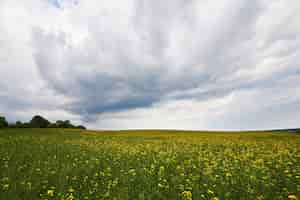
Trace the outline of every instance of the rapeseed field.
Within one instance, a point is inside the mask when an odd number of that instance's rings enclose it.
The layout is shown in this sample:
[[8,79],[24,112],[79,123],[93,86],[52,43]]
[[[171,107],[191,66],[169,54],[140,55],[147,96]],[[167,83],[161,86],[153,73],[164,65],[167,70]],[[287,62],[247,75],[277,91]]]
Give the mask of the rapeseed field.
[[0,200],[32,200],[36,199],[51,200],[95,200],[99,199],[112,200],[203,200],[241,199],[258,200],[267,199],[271,200],[284,199],[297,200],[300,196],[300,135],[290,133],[252,132],[235,132],[231,133],[213,132],[154,131],[94,131],[51,129],[2,129],[0,133]]

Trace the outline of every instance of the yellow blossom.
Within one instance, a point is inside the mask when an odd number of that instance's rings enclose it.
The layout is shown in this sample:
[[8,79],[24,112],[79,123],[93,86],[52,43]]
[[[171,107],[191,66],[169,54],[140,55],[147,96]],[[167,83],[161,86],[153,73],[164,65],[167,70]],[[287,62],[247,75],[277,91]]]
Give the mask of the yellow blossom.
[[55,196],[54,195],[54,190],[47,190],[47,195],[51,197]]
[[8,190],[9,186],[9,184],[4,184],[3,187],[4,190]]
[[73,193],[75,190],[72,188],[70,188],[69,187],[68,192]]
[[298,200],[297,196],[295,195],[291,195],[293,194],[289,195],[288,194],[288,199],[293,200]]
[[190,191],[183,191],[181,194],[184,199],[185,200],[192,200],[192,192]]

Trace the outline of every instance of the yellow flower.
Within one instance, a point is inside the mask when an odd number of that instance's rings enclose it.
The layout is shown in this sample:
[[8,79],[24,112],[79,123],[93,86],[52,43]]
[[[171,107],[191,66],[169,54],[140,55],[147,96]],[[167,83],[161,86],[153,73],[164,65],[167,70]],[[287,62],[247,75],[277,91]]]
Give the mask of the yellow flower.
[[72,188],[70,188],[69,187],[68,192],[73,193],[75,190]]
[[74,200],[74,198],[73,194],[70,194],[67,198],[67,200]]
[[217,197],[213,197],[212,200],[219,200],[219,198]]
[[293,200],[298,200],[297,196],[295,195],[288,195],[288,199]]
[[54,190],[47,190],[47,195],[51,197],[55,196],[54,195]]
[[208,194],[213,194],[215,193],[211,190],[209,189],[207,190]]
[[27,182],[27,187],[30,191],[32,187],[32,183],[31,182]]
[[232,176],[231,173],[227,172],[226,175],[226,177],[231,177]]
[[181,194],[184,199],[185,200],[192,200],[192,192],[190,191],[183,191]]
[[9,186],[9,184],[4,184],[3,187],[4,190],[8,190]]

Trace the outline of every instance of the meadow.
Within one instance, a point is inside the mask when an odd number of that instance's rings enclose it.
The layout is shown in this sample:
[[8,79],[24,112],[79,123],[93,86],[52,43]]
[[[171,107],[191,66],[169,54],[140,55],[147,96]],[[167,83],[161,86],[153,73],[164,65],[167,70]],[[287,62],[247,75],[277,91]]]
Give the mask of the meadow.
[[93,131],[66,129],[1,129],[0,134],[0,200],[33,200],[37,199],[76,200],[96,199],[119,200],[158,200],[162,199],[187,200],[256,199],[260,200],[267,199],[273,200],[286,199],[297,200],[300,196],[300,135],[291,133],[249,132],[240,133],[161,131]]

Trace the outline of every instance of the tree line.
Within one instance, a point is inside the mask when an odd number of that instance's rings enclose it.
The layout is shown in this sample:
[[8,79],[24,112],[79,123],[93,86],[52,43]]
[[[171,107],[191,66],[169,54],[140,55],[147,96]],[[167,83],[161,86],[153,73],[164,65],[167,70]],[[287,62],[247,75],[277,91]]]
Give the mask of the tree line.
[[86,129],[85,127],[81,125],[77,126],[72,124],[69,120],[58,120],[54,123],[52,123],[45,118],[39,115],[35,115],[29,122],[22,123],[24,122],[18,121],[15,123],[8,123],[5,117],[1,116],[0,117],[0,128],[69,128],[82,129]]

